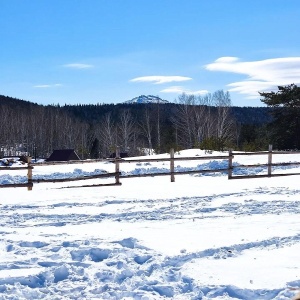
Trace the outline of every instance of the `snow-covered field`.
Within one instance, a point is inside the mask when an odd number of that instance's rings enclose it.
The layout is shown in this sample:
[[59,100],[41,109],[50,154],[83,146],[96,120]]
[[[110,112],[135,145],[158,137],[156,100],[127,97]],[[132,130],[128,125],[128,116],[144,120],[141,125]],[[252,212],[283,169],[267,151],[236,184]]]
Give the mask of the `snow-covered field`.
[[[10,188],[0,189],[1,236],[0,247],[0,299],[208,299],[292,299],[300,285],[300,199],[299,176],[235,180],[227,180],[227,174],[212,173],[203,175],[177,175],[175,183],[171,183],[169,176],[121,179],[122,186],[93,187],[89,188],[61,188],[69,186],[113,182],[114,178],[64,183],[35,183],[32,191],[22,188]],[[56,178],[113,172],[114,164],[105,162],[78,165],[34,166],[33,178]],[[170,169],[168,163],[140,163],[120,164],[123,175]],[[210,161],[208,154],[208,161],[177,162],[177,170],[199,168],[227,168],[227,161]],[[26,171],[0,171],[0,183],[26,182]],[[234,159],[235,164],[266,163],[267,155],[257,156],[241,156]],[[300,157],[293,155],[278,155],[273,158],[274,162],[300,161]],[[176,155],[184,156],[205,155],[199,150],[185,150]],[[284,167],[273,172],[300,172],[299,168]],[[251,174],[266,174],[266,169],[258,168],[250,169]],[[238,174],[245,174],[246,170],[237,170]]]

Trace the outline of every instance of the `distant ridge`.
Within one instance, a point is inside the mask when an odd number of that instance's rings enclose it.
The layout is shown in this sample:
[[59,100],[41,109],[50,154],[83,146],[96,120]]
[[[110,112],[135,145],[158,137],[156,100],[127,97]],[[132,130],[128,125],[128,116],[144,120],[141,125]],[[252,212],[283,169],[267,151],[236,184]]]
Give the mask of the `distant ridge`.
[[128,100],[122,103],[129,104],[133,104],[137,103],[141,104],[152,103],[158,103],[162,104],[169,103],[169,101],[165,100],[162,99],[157,96],[149,95],[148,96],[144,95],[140,95],[140,96],[134,98],[130,100]]
[[27,107],[37,106],[36,107],[40,106],[39,104],[29,101],[16,98],[15,98],[8,96],[0,95],[0,105],[5,105],[9,106],[13,108],[18,107],[23,107],[21,108]]

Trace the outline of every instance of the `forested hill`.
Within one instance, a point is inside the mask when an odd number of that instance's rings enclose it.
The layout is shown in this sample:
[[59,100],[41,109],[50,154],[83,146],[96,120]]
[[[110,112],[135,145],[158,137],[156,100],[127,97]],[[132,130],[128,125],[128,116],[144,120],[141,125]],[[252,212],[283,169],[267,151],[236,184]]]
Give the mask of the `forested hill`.
[[[140,112],[144,111],[145,107],[149,107],[154,114],[157,109],[157,104],[124,104],[107,104],[85,105],[66,105],[61,107],[62,110],[66,111],[83,120],[91,122],[97,122],[104,114],[111,113],[114,117],[114,115],[118,115],[118,112],[125,109],[129,109],[134,115],[139,116]],[[271,117],[270,113],[271,109],[267,107],[235,107],[231,107],[231,112],[236,121],[241,124],[265,124],[271,122]],[[166,118],[170,117],[170,113],[174,111],[179,104],[167,103],[165,104],[160,104],[160,111],[162,115],[162,119],[165,115]]]
[[232,113],[238,123],[243,124],[265,124],[270,122],[271,121],[271,117],[270,112],[271,112],[271,108],[267,107],[232,107]]
[[0,104],[1,106],[4,105],[8,107],[13,108],[28,109],[32,107],[38,107],[39,105],[35,103],[32,102],[6,96],[0,95]]
[[0,96],[0,156],[23,152],[32,153],[33,149],[42,157],[47,157],[55,149],[64,149],[71,148],[75,149],[81,158],[89,158],[108,157],[117,144],[121,147],[121,151],[130,151],[130,155],[137,155],[142,154],[141,149],[155,149],[157,153],[166,152],[171,148],[182,149],[197,147],[204,149],[220,150],[231,148],[249,151],[266,150],[269,140],[266,124],[271,121],[270,109],[265,107],[237,107],[207,106],[167,103],[127,104],[63,105],[49,105],[45,106],[34,103],[5,96]]
[[[97,122],[104,114],[110,113],[113,115],[117,115],[120,110],[127,109],[131,110],[135,116],[139,114],[139,112],[144,110],[145,106],[152,107],[151,111],[155,111],[156,104],[133,104],[124,103],[120,104],[87,104],[67,105],[61,106],[57,105],[52,108],[57,108],[62,111],[67,112],[85,122]],[[265,124],[271,121],[270,108],[266,107],[233,107],[231,108],[232,114],[238,123],[243,124]],[[32,102],[6,96],[0,95],[0,105],[15,109],[23,109],[27,110],[33,108],[42,107],[44,106]],[[173,111],[178,104],[168,103],[160,105],[162,112],[166,111],[168,116],[170,111]]]

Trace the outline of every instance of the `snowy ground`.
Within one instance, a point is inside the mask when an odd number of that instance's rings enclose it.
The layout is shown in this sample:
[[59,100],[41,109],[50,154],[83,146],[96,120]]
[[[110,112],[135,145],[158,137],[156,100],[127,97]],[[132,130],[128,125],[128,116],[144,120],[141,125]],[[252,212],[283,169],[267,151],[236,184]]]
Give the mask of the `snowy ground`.
[[[175,183],[170,183],[170,176],[122,179],[122,186],[83,188],[61,188],[68,186],[112,182],[114,178],[65,183],[35,183],[32,191],[22,188],[1,188],[0,215],[1,234],[0,247],[0,299],[219,299],[291,299],[300,285],[300,223],[299,219],[300,205],[299,176],[236,180],[227,180],[227,174],[212,173],[204,175],[177,175]],[[107,162],[78,165],[36,166],[33,171],[34,178],[56,178],[114,171],[114,165]],[[121,164],[121,171],[130,174],[168,169],[168,163],[151,163]],[[199,168],[226,168],[227,161],[209,161],[177,162],[177,170]],[[26,181],[26,171],[0,171],[0,184]],[[234,159],[235,164],[267,163],[265,156],[241,156]],[[293,155],[276,155],[273,162],[300,161],[300,157]],[[204,155],[198,150],[181,151],[180,156]],[[266,168],[250,169],[251,174],[266,174]],[[280,173],[300,171],[285,167],[274,171]],[[246,172],[239,169],[239,175]]]

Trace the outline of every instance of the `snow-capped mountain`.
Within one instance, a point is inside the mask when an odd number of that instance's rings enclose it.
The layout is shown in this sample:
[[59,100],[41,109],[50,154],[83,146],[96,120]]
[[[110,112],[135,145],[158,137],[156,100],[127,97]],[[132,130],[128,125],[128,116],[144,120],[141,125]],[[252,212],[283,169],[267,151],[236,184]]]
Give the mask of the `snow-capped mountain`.
[[145,96],[147,95],[141,95],[139,96],[134,98],[130,100],[125,101],[124,103],[128,104],[141,103],[143,104],[148,103],[161,103],[159,104],[169,103],[169,101],[165,100],[162,99],[156,96],[151,95]]

